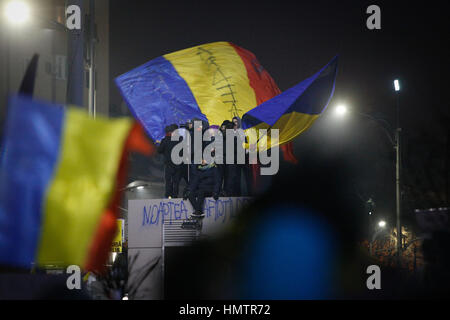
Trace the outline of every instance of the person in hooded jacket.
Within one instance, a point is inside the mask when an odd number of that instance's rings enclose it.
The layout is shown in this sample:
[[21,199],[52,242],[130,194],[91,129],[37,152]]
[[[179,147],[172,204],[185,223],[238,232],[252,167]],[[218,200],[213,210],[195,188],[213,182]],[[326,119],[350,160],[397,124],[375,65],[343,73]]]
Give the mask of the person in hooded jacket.
[[[186,190],[187,190],[189,183],[189,161],[191,153],[190,152],[190,145],[191,141],[189,138],[188,142],[188,146],[189,150],[188,154],[183,154],[182,175],[181,175],[184,180],[185,180],[186,184],[185,190],[183,191],[183,195]],[[185,137],[187,132],[191,135],[193,128],[193,122],[192,120],[188,120],[185,124],[181,126],[183,130],[183,140]]]
[[201,164],[195,165],[192,166],[192,172],[191,179],[189,187],[189,191],[184,196],[184,200],[189,199],[193,207],[194,211],[193,216],[203,216],[203,209],[204,199],[211,196],[217,201],[219,197],[220,187],[220,177],[219,170],[217,166],[214,162],[208,164],[204,159]]
[[219,174],[220,186],[220,193],[222,196],[226,196],[225,188],[226,174],[226,166],[227,168],[226,161],[226,129],[232,129],[233,125],[231,121],[228,120],[224,120],[219,129],[222,135],[223,142],[222,146],[222,154],[223,158],[222,160],[222,164],[217,164]]
[[[193,216],[203,216],[203,206],[205,198],[211,196],[216,200],[218,199],[220,190],[220,175],[219,170],[215,162],[207,163],[207,161],[203,159],[201,164],[192,164],[190,168],[191,170],[190,180],[188,192],[182,197],[185,199],[189,199],[193,207],[194,211]],[[214,134],[210,141],[203,141],[201,149],[202,155],[207,146],[214,141]],[[202,134],[209,129],[209,124],[203,120],[202,125]]]
[[[224,145],[226,150],[226,144],[228,139],[232,138],[234,146],[233,149],[234,152],[233,157],[233,164],[225,164],[225,171],[224,190],[226,196],[241,196],[241,172],[243,164],[238,164],[238,150],[241,149],[240,151],[244,152],[243,147],[245,136],[238,133],[235,137],[229,137],[224,139]],[[240,128],[240,119],[235,116],[227,129],[232,129],[236,133]]]
[[[194,150],[195,152],[194,139],[195,131],[200,131],[202,136],[205,131],[209,126],[208,122],[198,118],[194,118],[186,123],[186,128],[189,134],[188,147],[188,152],[189,164],[186,165],[185,170],[185,174],[187,178],[186,180],[187,184],[183,192],[183,197],[186,198],[186,196],[189,192],[189,190],[192,178],[192,172],[195,166],[194,161]],[[204,142],[202,142],[201,150],[203,153],[204,146]],[[199,126],[197,122],[202,122]]]
[[[246,187],[247,194],[245,195],[249,196],[254,194],[254,187],[252,181],[253,176],[252,167],[250,163],[249,150],[245,149],[245,164],[237,164],[238,178],[241,179],[241,175],[243,175]],[[242,129],[242,120],[238,117],[233,117],[232,121],[234,126],[234,130]],[[241,148],[242,141],[248,144],[248,138],[245,134],[244,131],[240,131],[239,137],[240,137],[239,143],[236,148]],[[237,193],[241,196],[243,195],[243,191],[241,189],[241,183],[237,187]]]

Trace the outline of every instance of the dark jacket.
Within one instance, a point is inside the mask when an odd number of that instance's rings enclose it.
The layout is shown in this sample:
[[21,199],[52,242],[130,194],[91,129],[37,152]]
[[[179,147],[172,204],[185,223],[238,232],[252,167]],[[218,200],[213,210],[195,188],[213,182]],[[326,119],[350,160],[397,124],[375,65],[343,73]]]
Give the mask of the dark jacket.
[[[236,136],[231,136],[228,138],[233,139],[233,143],[234,147],[233,148],[233,164],[236,165],[237,163],[238,157],[237,155],[239,150],[243,151],[245,155],[245,151],[243,148],[244,138],[238,135]],[[226,136],[224,139],[224,150],[226,150],[227,140]],[[226,156],[225,151],[224,153],[224,162],[225,164]]]
[[195,193],[200,189],[204,190],[208,190],[215,194],[219,194],[220,190],[220,182],[221,184],[220,175],[217,166],[214,164],[205,166],[199,165],[192,165],[193,168],[190,182],[189,187],[190,192]]
[[[209,141],[203,141],[203,136],[206,130],[208,130],[209,126],[208,122],[202,120],[202,124],[201,141],[201,157],[203,154],[204,149],[205,151],[206,146],[210,144],[210,143],[215,140]],[[188,129],[190,135],[189,148],[191,155],[191,163],[194,163],[194,151],[195,151],[194,147],[194,143],[195,127]]]
[[174,167],[178,167],[180,165],[176,165],[172,162],[171,158],[171,155],[172,151],[175,146],[176,145],[181,142],[181,138],[180,141],[171,141],[171,136],[167,136],[162,139],[162,140],[160,144],[157,149],[158,153],[163,154],[164,160],[164,164],[167,165]]

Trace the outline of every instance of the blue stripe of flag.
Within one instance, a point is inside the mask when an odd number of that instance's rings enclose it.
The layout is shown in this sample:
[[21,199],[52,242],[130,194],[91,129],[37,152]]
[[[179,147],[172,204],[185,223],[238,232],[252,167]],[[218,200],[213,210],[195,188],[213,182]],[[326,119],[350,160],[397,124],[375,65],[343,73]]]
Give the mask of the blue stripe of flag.
[[4,137],[3,146],[7,149],[0,167],[0,264],[19,267],[29,268],[35,257],[40,236],[43,208],[47,188],[51,182],[58,160],[65,113],[63,107],[36,101],[24,96],[15,96],[10,99]]
[[142,123],[148,133],[154,141],[162,139],[165,135],[164,129],[167,125],[184,123],[196,117],[203,120],[207,120],[206,116],[202,113],[189,87],[186,82],[177,72],[171,63],[163,57],[159,57],[116,78],[115,81],[121,93],[135,117]]
[[243,115],[243,128],[246,129],[263,122],[272,126],[285,114],[295,112],[312,115],[321,114],[326,108],[334,92],[337,69],[338,56],[336,56],[324,67],[317,73],[282,93],[254,108]]

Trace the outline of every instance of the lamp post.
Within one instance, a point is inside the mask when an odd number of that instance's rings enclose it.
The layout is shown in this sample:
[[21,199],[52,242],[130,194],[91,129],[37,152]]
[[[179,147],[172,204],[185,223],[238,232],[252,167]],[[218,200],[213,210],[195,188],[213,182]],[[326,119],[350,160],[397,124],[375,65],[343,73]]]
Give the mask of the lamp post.
[[[376,118],[370,115],[358,112],[354,112],[359,115],[370,119],[379,124],[385,124],[380,126],[384,131],[395,151],[396,155],[396,162],[395,166],[396,176],[395,180],[396,188],[396,217],[397,239],[396,249],[397,253],[397,262],[399,267],[401,262],[402,243],[401,220],[401,139],[400,116],[400,107],[399,103],[400,83],[396,78],[393,83],[396,94],[396,127],[395,132],[389,123],[383,119]],[[336,116],[342,117],[347,113],[348,109],[345,105],[338,105],[334,110]],[[385,125],[387,125],[391,131],[388,130]],[[391,134],[393,130],[394,135]]]
[[89,32],[88,55],[88,61],[89,80],[88,103],[88,107],[89,113],[92,117],[96,118],[96,77],[95,54],[95,48],[97,40],[96,26],[95,19],[95,0],[90,0],[89,7],[89,17],[88,26]]
[[396,94],[397,106],[397,122],[395,139],[396,161],[396,215],[397,237],[397,261],[399,267],[401,260],[402,242],[401,215],[401,154],[400,156],[401,148],[401,142],[400,113],[399,100],[400,84],[397,78],[394,82],[394,87]]

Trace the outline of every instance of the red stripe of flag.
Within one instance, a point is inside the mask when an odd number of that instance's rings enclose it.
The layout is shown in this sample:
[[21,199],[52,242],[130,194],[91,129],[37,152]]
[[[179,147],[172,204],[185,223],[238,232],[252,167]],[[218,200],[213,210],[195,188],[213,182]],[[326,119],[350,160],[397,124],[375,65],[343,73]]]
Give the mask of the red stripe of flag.
[[[273,79],[267,71],[261,65],[253,53],[238,46],[232,43],[230,43],[242,60],[246,68],[248,77],[250,84],[254,91],[258,105],[272,98],[281,93],[281,91],[278,87]],[[289,142],[281,147],[285,161],[293,163],[297,165],[298,161],[294,155],[292,142]]]
[[139,123],[135,123],[131,129],[125,142],[116,178],[116,183],[114,193],[110,203],[102,215],[88,253],[87,261],[84,270],[102,273],[105,271],[105,263],[117,230],[117,220],[120,216],[118,211],[123,192],[122,188],[126,183],[128,167],[128,154],[133,151],[141,153],[145,155],[150,155],[154,153],[155,149],[148,141],[145,136],[144,129]]
[[238,46],[232,43],[230,43],[242,60],[243,61],[247,71],[247,75],[251,86],[255,93],[257,104],[258,105],[272,98],[277,95],[281,92],[273,79],[270,75],[261,65],[253,53]]

